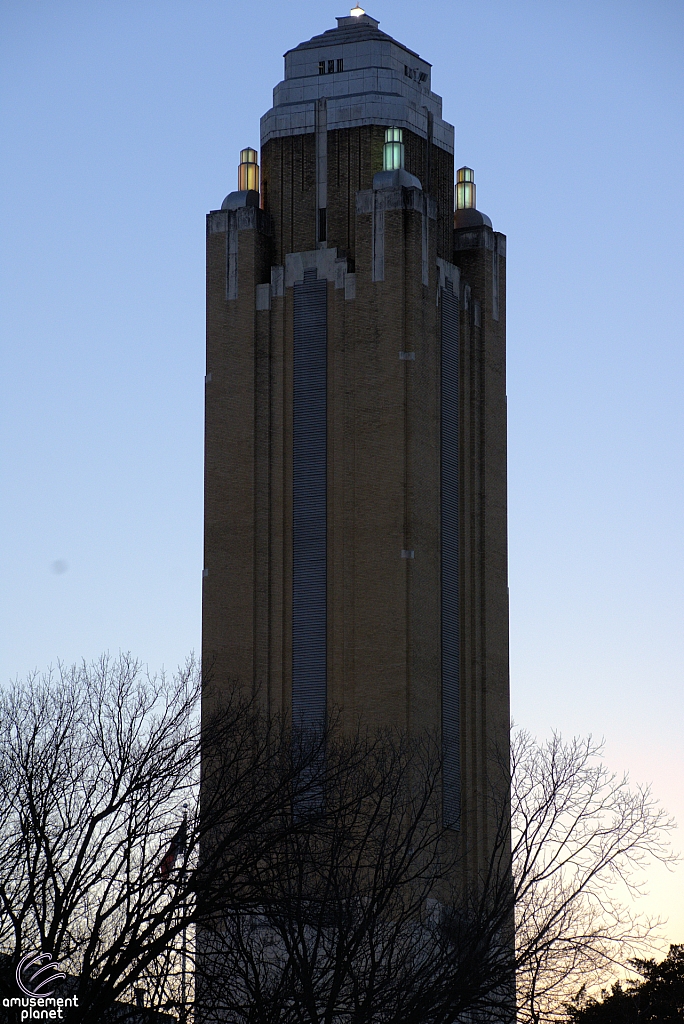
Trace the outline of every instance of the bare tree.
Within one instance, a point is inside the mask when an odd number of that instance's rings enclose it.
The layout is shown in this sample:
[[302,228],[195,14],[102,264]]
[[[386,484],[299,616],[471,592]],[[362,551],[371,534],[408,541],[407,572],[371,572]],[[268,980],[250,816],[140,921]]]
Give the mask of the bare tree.
[[522,731],[513,736],[511,767],[491,761],[492,791],[507,793],[498,771],[510,779],[510,799],[499,807],[498,831],[487,869],[463,891],[463,848],[442,824],[439,809],[440,764],[435,745],[387,736],[355,740],[357,756],[328,739],[330,764],[345,766],[326,787],[325,802],[306,833],[288,833],[266,870],[264,893],[257,913],[229,915],[212,933],[212,956],[203,961],[215,974],[207,981],[205,1017],[248,1024],[358,1022],[451,1024],[456,1021],[511,1021],[514,1014],[513,975],[517,975],[518,1021],[531,1023],[564,1020],[566,999],[587,981],[600,981],[647,946],[654,923],[634,913],[628,901],[640,891],[640,871],[648,859],[673,860],[667,838],[673,824],[647,790],[630,788],[627,778],[613,776],[600,761],[601,746],[587,740],[537,742]]
[[0,948],[16,963],[25,952],[47,950],[74,976],[81,1018],[96,1019],[143,989],[147,1004],[186,1016],[196,971],[199,1016],[210,1024],[453,1024],[457,1021],[511,1021],[514,1012],[513,971],[518,971],[518,1019],[529,1023],[562,1019],[561,1005],[588,979],[600,981],[615,965],[642,953],[652,927],[618,901],[619,887],[634,895],[644,858],[671,859],[666,840],[671,823],[647,791],[633,790],[596,760],[601,748],[589,741],[535,743],[525,732],[514,735],[511,765],[492,760],[490,778],[500,801],[497,835],[487,869],[463,890],[464,842],[441,822],[440,751],[436,738],[360,732],[346,737],[332,722],[324,734],[303,732],[261,712],[258,700],[245,698],[237,685],[215,701],[205,700],[204,721],[199,722],[200,673],[192,661],[173,679],[148,679],[134,660],[124,657],[28,680],[0,694]]
[[332,732],[326,736],[324,800],[306,810],[307,829],[288,831],[263,867],[263,887],[259,905],[251,915],[239,911],[208,923],[198,964],[202,1020],[243,1024],[315,1024],[346,1021],[391,1024],[450,1024],[468,1014],[470,1020],[511,1020],[513,1011],[510,873],[499,888],[466,897],[457,889],[461,852],[457,835],[442,824],[440,784],[442,767],[436,742],[379,732],[343,738]]
[[630,788],[628,777],[612,774],[600,760],[603,746],[589,738],[565,742],[557,735],[540,745],[525,731],[514,733],[511,750],[512,806],[512,854],[516,924],[516,965],[518,988],[518,1021],[533,1024],[565,1019],[564,1005],[583,985],[600,983],[615,973],[615,969],[647,950],[659,924],[638,913],[630,905],[642,891],[644,864],[655,859],[667,864],[675,860],[667,839],[674,825],[647,788]]
[[[182,940],[208,908],[253,906],[254,869],[293,823],[285,804],[292,794],[304,800],[307,790],[321,786],[316,774],[320,758],[314,746],[293,750],[278,722],[266,722],[255,701],[245,700],[236,686],[199,724],[200,673],[192,660],[173,679],[145,677],[138,662],[124,656],[32,678],[0,694],[0,947],[16,963],[25,952],[48,951],[74,979],[81,1017],[95,1020],[119,999],[132,1000],[134,988],[145,988],[158,1007],[174,1008],[181,994]],[[200,757],[210,735],[212,756],[205,759],[202,815],[199,811]],[[185,813],[182,842],[178,828]]]

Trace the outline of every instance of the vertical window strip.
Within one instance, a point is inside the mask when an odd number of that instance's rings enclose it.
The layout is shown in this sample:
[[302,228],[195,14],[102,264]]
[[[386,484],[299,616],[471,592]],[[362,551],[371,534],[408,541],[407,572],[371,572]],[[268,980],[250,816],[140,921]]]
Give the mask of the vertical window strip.
[[458,830],[460,826],[461,806],[460,725],[460,690],[459,667],[460,642],[459,599],[459,377],[458,370],[459,348],[459,317],[458,296],[453,293],[452,284],[449,280],[441,291],[441,650],[442,684],[443,820],[445,825]]
[[294,285],[293,443],[293,652],[292,699],[293,721],[302,728],[316,730],[324,728],[326,711],[327,543],[327,513],[326,490],[327,466],[327,281],[316,279],[316,270],[305,271],[304,281]]

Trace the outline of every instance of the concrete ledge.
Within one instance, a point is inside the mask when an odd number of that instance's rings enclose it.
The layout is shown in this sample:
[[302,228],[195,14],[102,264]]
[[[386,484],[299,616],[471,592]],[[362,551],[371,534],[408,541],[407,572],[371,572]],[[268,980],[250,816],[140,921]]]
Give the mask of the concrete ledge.
[[437,257],[436,262],[439,276],[438,285],[439,288],[445,288],[447,280],[451,281],[454,294],[459,295],[460,269],[449,262]]
[[252,206],[244,206],[239,208],[214,211],[207,214],[207,235],[228,232],[231,228],[237,230],[246,230],[253,229],[270,236],[272,232],[272,225],[270,216],[258,207]]
[[285,266],[285,287],[292,287],[297,281],[303,281],[305,270],[316,268],[318,279],[324,279],[334,282],[336,289],[344,288],[347,268],[347,258],[338,258],[336,248],[327,248],[303,252],[287,254]]
[[270,310],[271,306],[271,285],[268,283],[264,284],[260,284],[256,286],[256,311]]
[[422,185],[419,179],[404,169],[400,168],[395,170],[377,172],[374,176],[373,181],[373,190],[378,190],[397,187],[412,188],[422,191]]

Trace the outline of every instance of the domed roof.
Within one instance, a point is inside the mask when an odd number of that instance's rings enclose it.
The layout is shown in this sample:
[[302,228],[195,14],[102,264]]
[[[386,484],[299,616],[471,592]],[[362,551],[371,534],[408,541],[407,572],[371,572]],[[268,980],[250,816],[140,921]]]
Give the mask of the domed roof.
[[468,208],[457,210],[454,215],[454,227],[457,229],[485,226],[492,227],[492,223],[489,217],[481,212],[473,208]]
[[415,176],[406,171],[404,168],[377,172],[374,176],[373,181],[373,189],[376,190],[400,186],[422,190],[422,185],[420,180]]
[[260,202],[260,196],[258,192],[253,190],[235,191],[230,193],[224,200],[221,206],[221,210],[234,210],[243,207],[251,206],[259,208]]

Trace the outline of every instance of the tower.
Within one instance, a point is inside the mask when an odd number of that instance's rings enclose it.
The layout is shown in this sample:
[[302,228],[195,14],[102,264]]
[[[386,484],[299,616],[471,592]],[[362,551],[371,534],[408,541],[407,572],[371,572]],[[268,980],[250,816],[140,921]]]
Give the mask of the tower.
[[431,91],[431,65],[383,31],[358,7],[333,28],[285,53],[285,78],[274,90],[274,105],[261,119],[261,170],[255,149],[242,150],[238,187],[207,219],[207,334],[203,662],[217,688],[235,680],[296,720],[320,726],[333,706],[351,729],[358,722],[440,733],[444,755],[443,810],[445,822],[468,837],[473,869],[486,854],[492,822],[488,765],[494,752],[506,756],[509,724],[506,504],[505,239],[476,208],[473,171],[463,166],[454,181],[454,128],[442,118],[442,100]]

